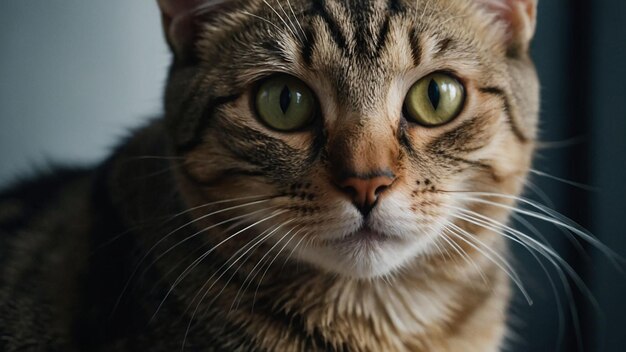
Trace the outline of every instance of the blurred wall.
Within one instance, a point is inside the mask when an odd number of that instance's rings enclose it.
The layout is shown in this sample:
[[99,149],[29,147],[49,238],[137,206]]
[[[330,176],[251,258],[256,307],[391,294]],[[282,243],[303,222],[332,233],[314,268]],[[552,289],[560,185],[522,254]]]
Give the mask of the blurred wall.
[[[103,158],[127,129],[160,112],[160,98],[169,59],[168,51],[163,43],[156,2],[119,0],[95,1],[73,0],[1,0],[0,6],[0,184],[48,159],[72,162],[93,163]],[[593,186],[598,190],[590,191],[542,176],[533,176],[526,196],[549,205],[587,228],[618,253],[626,256],[626,231],[623,224],[626,216],[626,45],[626,1],[541,0],[538,33],[532,50],[542,82],[542,101],[541,145],[535,165],[537,171]],[[540,221],[532,222],[588,284],[600,307],[599,312],[585,294],[572,287],[570,291],[561,285],[557,271],[548,269],[556,287],[554,291],[542,268],[523,248],[513,247],[518,262],[517,267],[535,302],[531,307],[517,294],[512,305],[510,323],[515,333],[510,340],[511,351],[578,351],[624,351],[626,344],[626,280],[606,259],[605,255],[584,244],[587,254],[579,252],[563,233]],[[577,314],[571,315],[573,305]]]
[[101,159],[130,126],[135,126],[161,110],[161,93],[169,60],[169,54],[162,38],[159,12],[155,1],[108,0],[104,1],[62,0],[1,0],[0,8],[0,183],[35,165],[44,165],[47,159],[75,162],[91,162]]

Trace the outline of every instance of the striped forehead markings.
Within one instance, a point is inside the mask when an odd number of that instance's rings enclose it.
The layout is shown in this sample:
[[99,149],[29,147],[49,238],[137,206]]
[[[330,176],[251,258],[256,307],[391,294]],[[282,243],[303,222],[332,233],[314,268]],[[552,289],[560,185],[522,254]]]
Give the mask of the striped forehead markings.
[[[385,17],[376,33],[371,33],[367,28],[366,23],[372,20],[372,1],[354,1],[350,6],[350,11],[343,5],[344,11],[348,12],[351,19],[351,23],[344,23],[337,21],[336,17],[327,9],[327,0],[314,0],[310,15],[312,17],[317,17],[324,21],[332,39],[341,51],[348,56],[353,56],[357,54],[363,57],[374,59],[378,58],[386,43],[391,25],[391,18],[394,16],[404,12],[404,7],[400,4],[399,0],[388,0]],[[303,46],[302,52],[305,62],[309,62],[315,45],[314,36],[306,36],[310,39]],[[350,25],[354,27],[354,42],[350,42],[346,33],[346,29],[341,27]],[[355,48],[355,52],[352,52],[351,47]]]

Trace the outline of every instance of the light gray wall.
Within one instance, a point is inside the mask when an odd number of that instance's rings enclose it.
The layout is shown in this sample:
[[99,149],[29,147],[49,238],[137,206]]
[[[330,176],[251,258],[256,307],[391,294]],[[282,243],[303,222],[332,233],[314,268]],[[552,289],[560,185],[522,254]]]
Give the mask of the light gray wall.
[[162,37],[158,7],[155,0],[116,0],[96,1],[74,0],[0,0],[0,184],[49,160],[85,163],[98,161],[105,156],[129,127],[135,126],[161,111],[160,99],[170,55]]

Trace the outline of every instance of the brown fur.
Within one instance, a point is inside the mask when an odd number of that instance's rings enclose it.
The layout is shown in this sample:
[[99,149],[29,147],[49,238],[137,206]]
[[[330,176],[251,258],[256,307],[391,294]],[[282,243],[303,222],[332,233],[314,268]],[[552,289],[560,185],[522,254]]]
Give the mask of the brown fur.
[[[462,198],[470,192],[487,192],[518,196],[531,163],[538,112],[538,82],[526,49],[534,28],[534,1],[501,0],[512,7],[494,9],[488,0],[360,1],[277,1],[219,2],[176,29],[176,11],[162,4],[168,39],[176,54],[166,91],[166,116],[137,133],[93,176],[71,183],[72,203],[67,208],[92,209],[73,233],[75,246],[92,246],[96,256],[76,260],[77,270],[87,275],[83,312],[74,306],[64,318],[83,327],[53,334],[60,346],[107,350],[171,350],[185,346],[191,350],[348,351],[497,351],[502,347],[506,331],[506,313],[510,295],[509,278],[493,256],[508,257],[503,236],[453,216],[456,206],[504,223],[509,211]],[[258,82],[275,73],[287,73],[304,81],[317,96],[320,115],[309,128],[289,134],[268,129],[255,115],[253,104]],[[401,110],[406,92],[420,78],[437,71],[454,74],[468,93],[463,111],[454,121],[436,128],[425,128],[408,121]],[[393,174],[393,183],[383,192],[369,217],[363,218],[340,185],[344,175],[377,175],[382,172]],[[337,242],[364,226],[394,238],[382,245],[361,240]],[[80,197],[91,191],[101,195],[91,203]],[[447,227],[471,236],[445,236]],[[48,270],[65,270],[69,263],[55,263]],[[69,275],[64,289],[82,281]],[[485,199],[508,205],[514,202],[494,197]],[[90,179],[95,191],[80,189]],[[16,337],[8,347],[20,346]],[[113,311],[112,321],[102,319]],[[90,235],[103,241],[86,240]]]

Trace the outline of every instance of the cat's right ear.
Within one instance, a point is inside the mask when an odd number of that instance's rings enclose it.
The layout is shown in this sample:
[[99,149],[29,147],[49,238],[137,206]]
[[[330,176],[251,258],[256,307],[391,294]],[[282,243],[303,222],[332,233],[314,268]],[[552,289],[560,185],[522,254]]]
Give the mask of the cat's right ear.
[[505,37],[510,52],[518,53],[527,51],[531,40],[535,34],[536,24],[537,0],[475,0],[479,5],[495,16],[496,21],[500,22],[506,32]]
[[163,27],[167,42],[178,61],[187,61],[193,56],[194,46],[202,20],[217,14],[233,0],[157,0],[161,13]]

